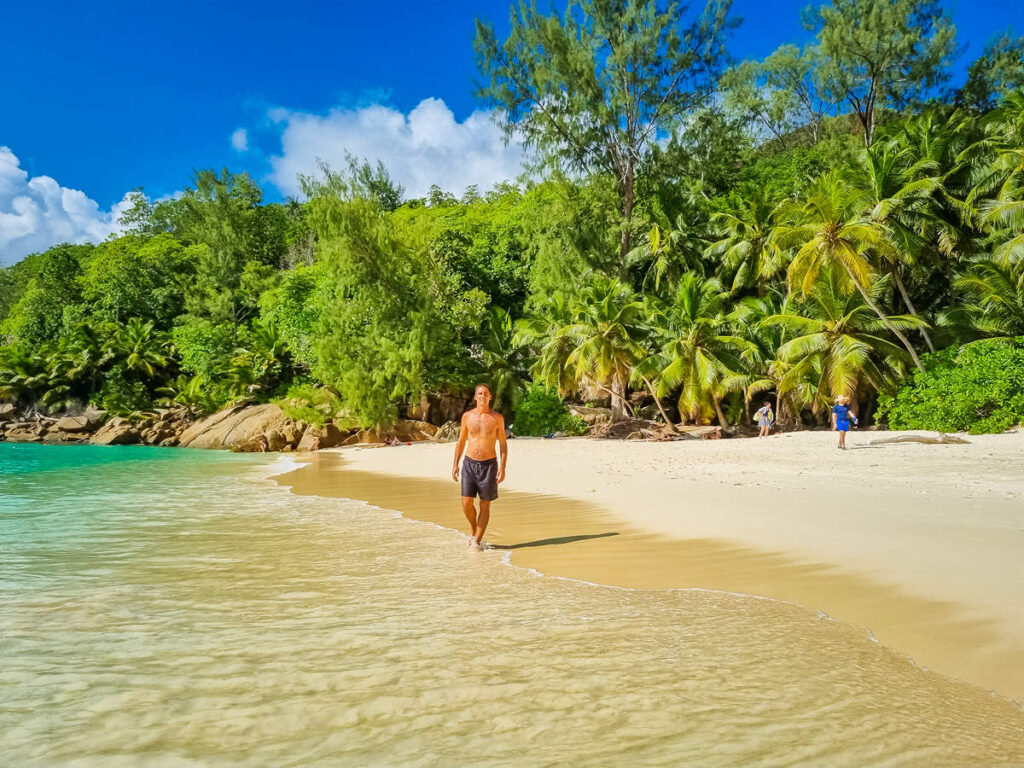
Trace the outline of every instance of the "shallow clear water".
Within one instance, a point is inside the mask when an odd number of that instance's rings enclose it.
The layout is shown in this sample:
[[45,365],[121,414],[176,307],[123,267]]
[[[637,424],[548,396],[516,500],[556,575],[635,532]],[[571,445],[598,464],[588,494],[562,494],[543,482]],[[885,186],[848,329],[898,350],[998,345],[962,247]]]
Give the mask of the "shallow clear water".
[[265,459],[227,454],[138,448],[0,446],[0,752],[11,765],[681,765],[945,765],[1024,764],[1024,712],[1004,699],[925,671],[851,627],[797,606],[730,594],[696,591],[629,591],[549,578],[505,565],[501,553],[471,553],[460,535],[355,502],[297,497],[260,478],[273,470]]

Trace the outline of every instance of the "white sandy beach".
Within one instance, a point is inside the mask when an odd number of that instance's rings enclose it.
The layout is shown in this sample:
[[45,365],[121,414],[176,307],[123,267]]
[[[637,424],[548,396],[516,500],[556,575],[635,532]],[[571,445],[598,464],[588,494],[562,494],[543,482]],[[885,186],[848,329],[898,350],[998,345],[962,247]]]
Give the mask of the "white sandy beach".
[[[666,549],[588,565],[578,556],[562,574],[628,586],[701,586],[759,593],[808,605],[839,619],[865,625],[885,644],[907,653],[921,663],[1021,700],[1024,690],[1024,433],[967,437],[969,445],[869,444],[898,433],[852,433],[848,452],[837,451],[833,432],[802,432],[757,439],[652,443],[573,439],[518,439],[511,441],[508,474],[501,491],[548,494],[596,505],[622,529],[647,533],[646,542],[714,541],[751,556],[745,569],[735,556],[702,584],[700,567],[672,578],[679,556]],[[454,444],[417,444],[409,447],[339,449],[345,469],[448,482],[451,489],[454,525],[458,523],[457,492],[449,477]],[[545,506],[541,536],[576,532],[554,499]],[[583,545],[530,552],[531,565],[545,571],[583,549]],[[501,500],[495,503],[490,541],[516,521],[503,517]],[[597,560],[625,539],[586,543]],[[663,566],[665,578],[632,576],[630,571],[657,574]]]

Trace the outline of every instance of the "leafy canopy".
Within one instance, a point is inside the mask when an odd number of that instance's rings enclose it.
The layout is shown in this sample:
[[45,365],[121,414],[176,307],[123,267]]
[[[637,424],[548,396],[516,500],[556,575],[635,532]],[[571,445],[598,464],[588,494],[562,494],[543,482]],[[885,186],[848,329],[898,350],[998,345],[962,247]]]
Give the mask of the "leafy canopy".
[[727,14],[732,0],[711,0],[695,18],[687,21],[688,5],[647,0],[574,0],[563,14],[539,12],[535,3],[522,1],[512,8],[510,35],[502,42],[491,26],[478,20],[474,45],[483,82],[476,94],[497,110],[504,132],[536,150],[543,166],[576,174],[604,173],[617,180],[624,222],[620,258],[628,253],[635,181],[656,142],[683,116],[703,104],[712,92],[725,57],[724,34],[731,24]]

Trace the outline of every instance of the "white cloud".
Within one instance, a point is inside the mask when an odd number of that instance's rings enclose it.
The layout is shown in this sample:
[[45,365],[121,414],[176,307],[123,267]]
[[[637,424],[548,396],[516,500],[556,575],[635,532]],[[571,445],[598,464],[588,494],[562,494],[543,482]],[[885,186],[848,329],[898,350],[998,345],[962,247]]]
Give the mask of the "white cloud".
[[238,128],[231,134],[231,144],[234,149],[239,152],[244,152],[248,150],[248,131],[244,128]]
[[406,115],[391,107],[376,105],[353,109],[336,108],[324,115],[278,109],[269,112],[270,120],[284,125],[281,134],[281,154],[270,158],[272,168],[271,179],[283,194],[299,196],[297,175],[316,173],[318,158],[335,168],[345,167],[345,152],[372,162],[383,161],[394,179],[405,186],[408,197],[422,197],[434,183],[449,192],[462,193],[469,185],[477,185],[483,192],[501,181],[515,179],[522,171],[523,148],[517,144],[504,145],[500,129],[493,123],[489,112],[475,111],[460,123],[442,99],[427,98]]
[[0,146],[0,265],[13,263],[30,253],[42,251],[54,245],[66,242],[71,243],[100,242],[110,234],[119,230],[117,219],[130,204],[125,198],[108,211],[102,211],[97,203],[78,190],[66,188],[49,176],[30,177],[20,166],[20,161],[8,147]]

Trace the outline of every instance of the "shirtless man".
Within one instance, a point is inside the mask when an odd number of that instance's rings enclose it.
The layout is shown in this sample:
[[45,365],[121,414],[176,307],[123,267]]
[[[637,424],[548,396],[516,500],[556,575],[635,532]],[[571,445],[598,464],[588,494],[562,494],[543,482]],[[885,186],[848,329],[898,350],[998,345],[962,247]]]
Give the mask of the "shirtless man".
[[[460,433],[456,447],[452,476],[454,482],[459,480],[459,461],[464,449],[466,454],[462,467],[461,492],[463,509],[471,528],[470,545],[482,549],[483,536],[489,521],[490,503],[498,497],[497,487],[504,479],[508,453],[504,422],[502,415],[490,409],[491,393],[486,385],[481,384],[476,387],[474,397],[477,407],[463,414]],[[501,462],[499,468],[496,456],[495,441],[501,446]],[[479,515],[474,506],[474,499],[478,494],[480,498]]]

